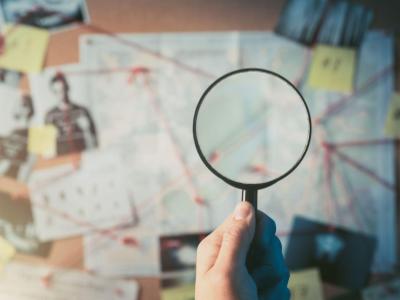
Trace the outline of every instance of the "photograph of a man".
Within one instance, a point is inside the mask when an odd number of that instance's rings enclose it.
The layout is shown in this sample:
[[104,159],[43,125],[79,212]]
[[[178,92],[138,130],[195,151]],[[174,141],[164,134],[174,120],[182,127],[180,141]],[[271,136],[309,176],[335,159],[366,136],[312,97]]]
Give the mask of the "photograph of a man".
[[98,143],[97,135],[95,125],[91,116],[87,108],[72,102],[69,95],[70,88],[67,79],[63,73],[58,73],[50,79],[50,89],[54,96],[57,105],[49,111],[45,117],[45,123],[48,124],[54,125],[57,130],[57,155],[62,155],[72,153],[79,152],[97,147]]
[[22,95],[19,101],[15,102],[15,105],[13,109],[13,123],[12,130],[7,136],[0,136],[0,175],[17,179],[22,179],[22,167],[28,159],[28,151],[27,147],[28,141],[28,130],[31,119],[34,113],[33,103],[31,97],[28,95]]

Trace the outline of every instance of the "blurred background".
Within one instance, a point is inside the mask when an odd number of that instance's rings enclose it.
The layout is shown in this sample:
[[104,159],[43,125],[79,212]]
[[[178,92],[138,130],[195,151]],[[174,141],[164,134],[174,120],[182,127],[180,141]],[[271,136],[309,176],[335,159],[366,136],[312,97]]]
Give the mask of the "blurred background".
[[[44,299],[194,299],[195,254],[198,243],[226,217],[240,199],[240,191],[228,186],[210,173],[198,158],[192,136],[192,120],[195,107],[203,91],[218,77],[232,70],[247,67],[265,68],[283,75],[301,91],[310,109],[313,125],[311,145],[303,163],[290,177],[259,193],[259,208],[275,220],[291,276],[289,283],[293,299],[400,299],[399,252],[399,180],[400,94],[399,63],[400,5],[398,1],[295,0],[283,1],[222,1],[50,0],[0,0],[0,298],[13,300]],[[263,172],[255,165],[251,172]],[[293,139],[301,133],[293,131]]]

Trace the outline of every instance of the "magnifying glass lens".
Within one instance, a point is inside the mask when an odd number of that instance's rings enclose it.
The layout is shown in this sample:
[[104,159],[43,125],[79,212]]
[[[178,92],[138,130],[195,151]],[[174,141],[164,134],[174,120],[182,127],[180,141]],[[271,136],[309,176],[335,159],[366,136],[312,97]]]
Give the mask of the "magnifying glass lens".
[[199,105],[194,129],[200,154],[212,170],[219,176],[241,184],[262,184],[278,180],[289,172],[300,162],[308,146],[311,127],[308,111],[305,102],[297,90],[284,78],[274,73],[252,70],[231,73],[219,79],[204,93]]

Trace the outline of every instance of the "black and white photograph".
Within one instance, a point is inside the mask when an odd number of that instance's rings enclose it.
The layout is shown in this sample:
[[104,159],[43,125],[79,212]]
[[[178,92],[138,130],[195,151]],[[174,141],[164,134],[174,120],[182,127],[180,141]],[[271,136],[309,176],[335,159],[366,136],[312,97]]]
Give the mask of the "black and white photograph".
[[161,268],[162,272],[171,272],[189,270],[195,268],[196,256],[196,250],[198,245],[204,237],[206,237],[208,233],[188,233],[188,234],[165,236],[160,236],[160,244],[161,250],[160,254],[161,260]]
[[89,21],[88,9],[85,0],[0,0],[1,12],[4,23],[13,23],[24,24],[50,30],[56,30],[68,27],[75,24],[86,23]]
[[0,235],[5,238],[8,242],[12,244],[19,253],[41,256],[46,257],[50,251],[51,243],[43,243],[39,241],[35,231],[31,207],[28,200],[16,200],[12,198],[7,194],[0,192]]
[[4,87],[0,89],[2,111],[0,113],[1,119],[0,142],[0,176],[8,177],[16,179],[20,181],[26,181],[33,163],[33,159],[28,153],[28,135],[29,129],[34,112],[34,107],[30,95],[21,93],[11,88]]
[[199,233],[188,233],[176,235],[165,235],[160,237],[160,258],[162,275],[161,286],[162,290],[161,295],[161,300],[194,300],[194,294],[195,273],[196,255],[197,247],[201,240],[207,236],[209,232],[201,232]]
[[376,238],[373,236],[342,228],[333,227],[328,224],[321,223],[301,216],[298,216],[294,219],[291,232],[286,250],[285,259],[290,270],[299,270],[307,268],[317,267],[323,280],[337,285],[352,289],[358,289],[364,286],[368,279],[371,266],[373,261],[376,245]]
[[86,149],[96,148],[97,144],[97,137],[95,125],[90,113],[87,108],[74,102],[70,97],[69,90],[69,84],[66,77],[63,73],[56,73],[51,79],[49,83],[50,89],[53,93],[55,102],[54,107],[47,112],[45,118],[45,124],[53,125],[57,131],[57,154],[60,155],[77,152],[81,152]]
[[[37,112],[33,122],[35,126],[48,125],[54,126],[56,130],[56,155],[59,156],[93,149],[98,146],[98,140],[95,122],[89,107],[89,103],[85,100],[84,77],[75,74],[80,71],[74,66],[69,66],[61,69],[54,69],[50,68],[40,74],[31,76],[30,80],[32,92],[32,96],[37,108]],[[75,75],[69,76],[69,71]]]

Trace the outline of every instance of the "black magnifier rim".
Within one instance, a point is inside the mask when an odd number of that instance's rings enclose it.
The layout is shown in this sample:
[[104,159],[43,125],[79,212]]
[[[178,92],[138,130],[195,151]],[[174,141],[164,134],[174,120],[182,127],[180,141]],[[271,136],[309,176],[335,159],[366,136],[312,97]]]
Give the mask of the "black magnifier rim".
[[[266,69],[258,68],[243,68],[241,69],[235,70],[225,74],[214,81],[203,93],[196,107],[193,120],[193,135],[196,149],[202,161],[211,172],[230,185],[243,190],[256,190],[268,187],[274,184],[287,176],[295,170],[304,158],[310,144],[312,129],[312,124],[310,112],[306,102],[299,91],[288,79],[277,73]],[[211,166],[203,154],[197,138],[197,131],[196,127],[199,110],[204,100],[208,94],[218,83],[231,76],[240,73],[244,73],[246,72],[259,72],[278,77],[284,81],[296,91],[305,106],[307,114],[309,126],[307,143],[302,153],[299,158],[290,169],[280,176],[272,180],[260,183],[244,183],[238,182],[224,176]]]

